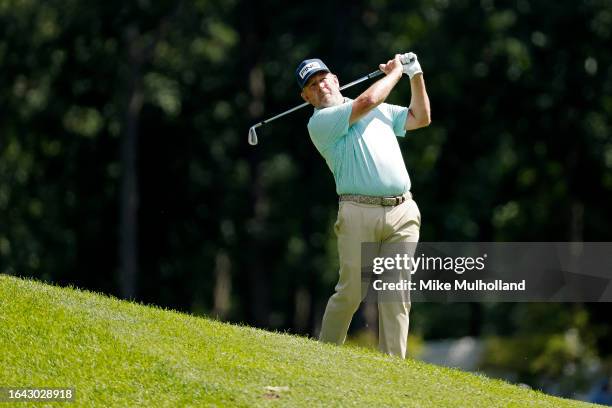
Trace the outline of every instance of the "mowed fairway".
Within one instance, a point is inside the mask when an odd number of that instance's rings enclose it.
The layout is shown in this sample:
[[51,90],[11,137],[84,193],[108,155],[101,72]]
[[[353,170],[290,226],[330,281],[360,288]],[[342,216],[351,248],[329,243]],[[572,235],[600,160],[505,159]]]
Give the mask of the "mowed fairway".
[[382,355],[373,350],[325,345],[310,339],[238,326],[128,302],[81,290],[56,287],[29,280],[0,275],[0,387],[73,387],[76,391],[75,403],[66,406],[169,407],[192,406],[271,406],[310,407],[316,406],[415,407],[583,407],[594,405],[556,398],[484,377],[409,360],[405,361]]

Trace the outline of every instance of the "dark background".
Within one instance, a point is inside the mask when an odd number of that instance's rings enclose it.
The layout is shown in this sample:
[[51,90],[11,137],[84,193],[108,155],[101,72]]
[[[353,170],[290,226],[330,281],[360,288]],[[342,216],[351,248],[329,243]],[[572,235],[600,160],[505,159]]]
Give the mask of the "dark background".
[[[346,83],[371,72],[397,52],[413,51],[419,55],[431,101],[433,123],[427,128],[410,133],[400,142],[422,216],[421,241],[611,241],[612,167],[612,74],[611,61],[612,1],[575,1],[387,1],[383,0],[315,3],[234,0],[101,2],[8,0],[0,4],[0,273],[32,277],[64,285],[71,285],[229,321],[314,336],[338,273],[333,229],[337,208],[332,174],[310,141],[305,126],[312,109],[307,108],[258,129],[260,144],[254,148],[246,143],[249,126],[301,103],[294,69],[303,58],[320,57]],[[416,304],[411,315],[411,336],[424,341],[473,335],[486,343],[485,369],[541,389],[556,383],[554,392],[565,395],[583,391],[611,366],[612,340],[609,304]],[[408,105],[409,83],[402,79],[387,101]],[[353,98],[368,86],[364,83],[344,92]],[[358,315],[353,333],[362,325]]]

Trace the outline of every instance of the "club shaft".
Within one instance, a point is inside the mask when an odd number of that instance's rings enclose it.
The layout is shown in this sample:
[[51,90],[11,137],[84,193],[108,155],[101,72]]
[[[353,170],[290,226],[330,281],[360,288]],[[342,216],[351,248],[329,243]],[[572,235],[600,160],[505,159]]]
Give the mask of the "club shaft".
[[265,120],[261,122],[256,125],[258,127],[261,125],[265,124],[295,111],[302,108],[307,106],[310,103],[306,102],[302,104],[288,110],[275,116]]
[[382,75],[384,73],[380,70],[377,70],[356,80],[345,85],[339,88],[341,90],[345,89],[362,82],[375,77]]
[[[306,102],[302,104],[288,110],[275,116],[268,119],[262,121],[253,126],[253,128],[257,128],[264,124],[268,123],[286,115],[309,105],[310,103]],[[345,85],[338,89],[343,90],[362,82],[375,77],[382,75],[384,73],[380,70],[377,70],[356,80]]]

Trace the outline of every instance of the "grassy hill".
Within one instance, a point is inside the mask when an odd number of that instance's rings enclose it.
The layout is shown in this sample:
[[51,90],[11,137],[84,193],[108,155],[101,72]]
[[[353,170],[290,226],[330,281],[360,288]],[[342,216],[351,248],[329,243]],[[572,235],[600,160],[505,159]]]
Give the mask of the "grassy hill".
[[0,274],[0,387],[75,387],[76,394],[75,406],[119,406],[173,407],[186,406],[311,406],[500,407],[585,407],[594,405],[556,398],[485,377],[408,360],[388,357],[368,349],[332,346],[309,339],[238,326],[128,302],[89,292],[68,288],[62,288]]

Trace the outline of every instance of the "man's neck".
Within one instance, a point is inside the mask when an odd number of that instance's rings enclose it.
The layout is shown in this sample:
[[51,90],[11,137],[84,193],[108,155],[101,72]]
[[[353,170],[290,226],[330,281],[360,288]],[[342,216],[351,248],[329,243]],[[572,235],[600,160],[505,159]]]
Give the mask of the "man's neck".
[[343,94],[338,93],[338,94],[334,99],[332,104],[325,106],[320,106],[315,109],[323,109],[329,107],[340,105],[344,103],[345,102],[345,98],[341,95]]

